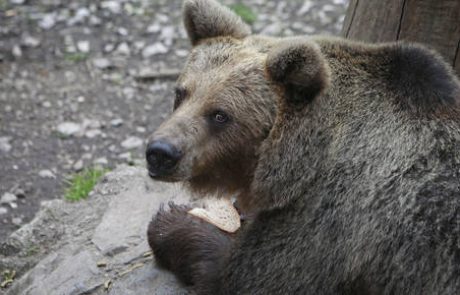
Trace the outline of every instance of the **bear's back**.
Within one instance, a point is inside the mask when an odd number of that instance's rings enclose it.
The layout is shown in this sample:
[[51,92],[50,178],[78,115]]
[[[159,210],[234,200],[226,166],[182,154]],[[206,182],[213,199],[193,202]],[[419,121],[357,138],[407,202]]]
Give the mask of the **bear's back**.
[[331,69],[331,85],[326,94],[309,103],[302,111],[294,110],[289,115],[289,120],[276,122],[280,138],[264,145],[255,181],[259,191],[279,195],[281,199],[292,200],[286,207],[271,210],[260,214],[244,238],[239,250],[233,255],[228,277],[229,290],[240,291],[257,290],[256,294],[276,293],[323,294],[343,293],[398,294],[453,294],[460,289],[460,153],[459,82],[452,72],[436,55],[420,46],[400,44],[368,45],[336,40],[318,40],[319,44]]

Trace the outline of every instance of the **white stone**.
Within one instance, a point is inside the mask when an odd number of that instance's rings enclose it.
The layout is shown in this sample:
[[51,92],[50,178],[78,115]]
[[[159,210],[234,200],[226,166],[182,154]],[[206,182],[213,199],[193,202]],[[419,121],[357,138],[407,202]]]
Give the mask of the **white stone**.
[[131,136],[124,140],[121,144],[122,147],[126,149],[132,149],[137,148],[143,145],[144,143],[144,142],[141,138],[133,136]]
[[122,42],[124,43],[119,44],[116,50],[116,54],[117,53],[121,55],[130,55],[131,51],[129,46],[126,42]]
[[9,192],[5,192],[0,199],[0,204],[9,204],[14,202],[18,200],[17,199],[16,195],[13,194]]
[[14,57],[18,58],[22,57],[22,50],[20,46],[18,45],[14,45],[12,49],[12,53]]
[[187,56],[189,51],[187,50],[181,49],[177,49],[176,51],[175,49],[175,54],[180,57],[185,57]]
[[147,33],[157,33],[161,31],[161,27],[160,24],[156,23],[153,24],[147,27],[147,30],[146,28]]
[[81,130],[81,126],[79,124],[72,122],[64,122],[60,124],[59,124],[56,129],[61,134],[65,136],[70,136],[74,135],[80,131]]
[[118,127],[122,125],[124,121],[122,120],[124,119],[118,118],[114,119],[110,121],[111,126],[116,127]]
[[94,161],[94,164],[98,165],[102,165],[103,166],[108,165],[109,162],[108,162],[107,158],[103,157],[99,158]]
[[0,151],[6,153],[8,153],[12,148],[12,147],[10,143],[11,138],[9,137],[0,137]]
[[281,33],[283,29],[281,24],[277,22],[275,22],[267,26],[262,30],[261,34],[266,35],[276,36],[280,34],[282,34]]
[[144,48],[143,52],[142,50],[142,55],[144,58],[148,58],[155,55],[159,54],[163,54],[168,52],[168,48],[163,44],[161,42],[157,42]]
[[20,5],[25,3],[25,0],[10,0],[10,3],[17,5]]
[[8,213],[8,209],[4,207],[0,207],[0,215],[4,215],[4,214]]
[[22,218],[18,217],[14,217],[16,218],[12,218],[12,222],[13,224],[18,226],[22,224],[23,221]]
[[85,137],[90,138],[94,138],[101,135],[102,134],[101,130],[97,129],[92,129],[85,132]]
[[78,160],[78,161],[74,163],[73,168],[76,172],[77,170],[77,172],[82,170],[84,165],[83,161],[82,160]]
[[40,45],[40,40],[34,37],[28,35],[24,35],[21,41],[24,46],[31,47],[36,47]]
[[122,27],[120,27],[119,29],[118,27],[117,33],[121,35],[122,36],[126,36],[130,33],[129,32],[126,28]]
[[126,153],[122,153],[118,155],[119,160],[120,159],[123,159],[129,161],[132,159],[132,155],[131,152],[124,152]]
[[40,177],[45,178],[55,179],[56,177],[52,171],[50,170],[45,169],[40,171],[38,172],[40,173],[38,173]]
[[77,44],[77,48],[80,52],[87,53],[90,51],[90,42],[86,40],[81,40],[83,41],[78,41]]
[[93,61],[93,65],[98,68],[101,69],[106,69],[112,66],[111,61],[106,58],[95,58]]
[[106,9],[110,11],[115,14],[117,14],[121,12],[121,6],[119,2],[115,1],[102,1],[101,4],[101,8]]
[[67,24],[71,26],[76,24],[80,24],[84,22],[90,15],[90,13],[89,9],[85,7],[81,7],[76,11],[74,16],[70,18],[67,22]]
[[56,14],[54,13],[48,13],[50,14],[45,14],[41,21],[39,22],[39,26],[44,29],[46,30],[50,29],[55,26],[56,22]]

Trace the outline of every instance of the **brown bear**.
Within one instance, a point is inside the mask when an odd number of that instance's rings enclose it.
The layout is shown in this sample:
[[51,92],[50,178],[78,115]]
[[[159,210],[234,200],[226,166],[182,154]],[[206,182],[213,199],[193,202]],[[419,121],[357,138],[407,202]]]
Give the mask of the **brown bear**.
[[[200,104],[202,109],[182,112],[184,130],[194,145],[183,151],[169,147],[179,160],[166,166],[182,171],[167,180],[190,180],[195,174],[192,170],[204,163],[214,168],[213,163],[224,163],[225,154],[209,155],[211,149],[200,155],[206,143],[193,141],[194,134],[216,135],[208,141],[228,143],[217,136],[230,128],[238,133],[238,120],[259,117],[245,99],[268,96],[277,100],[276,119],[268,119],[263,123],[272,126],[268,136],[261,135],[258,142],[250,144],[256,158],[248,191],[244,196],[249,207],[258,209],[258,214],[235,235],[226,234],[212,225],[187,215],[188,208],[172,205],[170,210],[161,210],[153,219],[148,232],[149,242],[159,263],[176,274],[198,294],[458,294],[460,290],[460,84],[449,66],[435,53],[421,46],[401,43],[370,45],[332,38],[267,38],[250,35],[241,21],[213,0],[185,0],[184,17],[190,38],[195,46],[180,81],[198,79],[197,84],[185,88],[188,98],[207,97],[219,111],[209,112],[207,101]],[[189,161],[186,169],[180,165],[189,149],[198,149]],[[233,69],[248,69],[247,61],[252,60],[252,70],[232,72]],[[240,57],[241,52],[254,55],[254,59]],[[157,179],[158,170],[150,168],[151,175]],[[268,102],[266,108],[257,106],[265,111],[272,108]],[[192,117],[199,112],[200,118]]]

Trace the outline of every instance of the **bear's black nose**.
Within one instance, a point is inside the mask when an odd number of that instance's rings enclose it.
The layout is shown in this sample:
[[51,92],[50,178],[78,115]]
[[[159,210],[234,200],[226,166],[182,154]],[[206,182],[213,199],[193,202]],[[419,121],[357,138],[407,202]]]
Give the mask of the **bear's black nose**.
[[176,147],[171,144],[164,141],[157,140],[149,143],[146,150],[146,157],[148,165],[149,175],[152,177],[157,177],[166,176],[174,171],[174,169],[181,158],[181,153]]

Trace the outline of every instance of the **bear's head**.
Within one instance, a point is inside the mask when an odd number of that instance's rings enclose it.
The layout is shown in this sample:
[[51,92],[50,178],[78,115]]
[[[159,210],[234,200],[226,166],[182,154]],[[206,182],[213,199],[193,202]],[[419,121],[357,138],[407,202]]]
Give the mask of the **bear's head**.
[[250,29],[240,18],[227,8],[212,0],[185,0],[183,9],[184,21],[188,35],[193,47],[184,69],[177,82],[173,113],[158,129],[152,136],[147,148],[146,154],[150,176],[154,179],[173,182],[182,181],[189,184],[190,188],[201,195],[220,192],[226,195],[249,189],[257,163],[259,146],[268,135],[276,117],[277,101],[286,96],[289,97],[288,102],[296,108],[320,93],[327,86],[328,72],[322,62],[320,50],[315,44],[304,39],[277,39],[251,35]]

